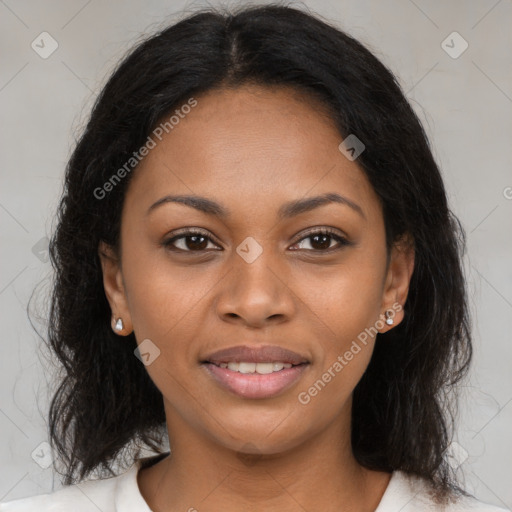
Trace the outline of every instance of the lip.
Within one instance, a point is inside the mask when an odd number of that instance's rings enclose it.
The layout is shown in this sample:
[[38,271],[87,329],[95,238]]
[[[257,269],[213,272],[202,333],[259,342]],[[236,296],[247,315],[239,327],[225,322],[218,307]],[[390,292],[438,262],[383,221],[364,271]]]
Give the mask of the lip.
[[301,364],[269,374],[244,374],[224,368],[211,363],[205,362],[202,365],[210,376],[225,389],[244,399],[260,399],[271,398],[284,392],[299,380],[303,373],[308,367],[308,363]]
[[[247,399],[262,399],[274,397],[284,392],[297,382],[309,365],[310,361],[302,355],[279,346],[266,345],[262,346],[250,346],[244,345],[231,347],[217,351],[209,355],[202,362],[202,366],[207,370],[207,374],[225,389],[238,396]],[[245,374],[225,368],[220,368],[219,364],[229,362],[251,362],[255,363],[274,362],[291,363],[292,367],[268,374]]]
[[273,362],[278,362],[289,363],[293,365],[298,365],[309,362],[307,358],[297,353],[279,346],[272,345],[254,346],[241,345],[219,350],[209,355],[201,362],[206,363],[212,363],[218,366],[220,363],[237,362],[252,362],[256,363]]

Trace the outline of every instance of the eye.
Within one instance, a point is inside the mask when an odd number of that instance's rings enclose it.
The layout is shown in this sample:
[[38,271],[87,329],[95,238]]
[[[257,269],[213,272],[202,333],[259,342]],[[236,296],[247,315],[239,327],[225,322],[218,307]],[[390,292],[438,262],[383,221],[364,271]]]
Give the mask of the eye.
[[207,249],[212,249],[208,247],[208,242],[212,242],[211,238],[204,232],[200,230],[187,230],[189,231],[184,231],[170,239],[163,242],[163,245],[171,250],[178,252],[178,251],[189,252],[202,252]]
[[[337,250],[346,245],[350,245],[350,242],[345,238],[333,230],[328,228],[323,228],[318,230],[309,232],[306,237],[303,238],[294,244],[294,247],[305,243],[304,241],[310,240],[309,245],[307,242],[305,246],[299,247],[299,249],[305,249],[309,251],[320,252],[332,252],[333,250]],[[330,243],[334,241],[338,242],[338,247],[332,247]],[[291,250],[298,250],[295,248]]]
[[[308,234],[293,245],[291,250],[304,249],[308,251],[329,253],[333,251],[338,250],[343,246],[350,245],[348,240],[333,230],[328,228],[324,228],[311,231]],[[177,235],[163,242],[164,247],[176,252],[203,252],[207,250],[222,250],[219,246],[214,244],[210,236],[205,231],[195,229],[183,231]],[[310,240],[309,247],[299,246],[305,244],[306,240]],[[338,247],[332,247],[331,242],[338,242]],[[210,242],[212,246],[207,246]]]

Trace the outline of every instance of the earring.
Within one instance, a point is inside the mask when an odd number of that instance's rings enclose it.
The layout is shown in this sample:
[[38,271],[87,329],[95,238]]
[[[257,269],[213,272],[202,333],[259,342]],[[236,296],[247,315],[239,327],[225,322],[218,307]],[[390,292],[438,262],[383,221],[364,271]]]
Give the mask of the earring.
[[122,320],[123,319],[119,318],[116,323],[115,326],[115,330],[118,332],[122,331],[124,327],[123,324]]
[[389,310],[388,309],[385,313],[386,319],[386,324],[388,325],[392,325],[394,322],[393,318],[391,317],[391,313],[393,313]]

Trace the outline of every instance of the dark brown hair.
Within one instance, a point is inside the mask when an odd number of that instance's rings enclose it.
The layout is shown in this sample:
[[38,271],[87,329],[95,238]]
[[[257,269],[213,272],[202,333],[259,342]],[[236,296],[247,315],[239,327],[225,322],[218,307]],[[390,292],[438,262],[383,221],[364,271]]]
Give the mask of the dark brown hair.
[[424,478],[435,485],[441,496],[459,490],[446,457],[455,410],[452,388],[466,374],[472,353],[465,285],[461,260],[465,244],[463,228],[448,207],[444,185],[421,124],[391,72],[359,42],[331,24],[302,10],[282,5],[251,6],[228,12],[209,8],[194,13],[143,41],[121,62],[98,97],[86,127],[67,165],[64,190],[57,214],[58,224],[49,246],[55,277],[48,334],[50,347],[64,367],[64,376],[52,401],[49,416],[51,446],[56,449],[65,468],[65,484],[77,483],[94,470],[110,469],[122,452],[132,461],[143,447],[159,452],[167,434],[162,396],[133,352],[137,346],[134,336],[120,339],[110,328],[111,311],[104,292],[100,262],[97,252],[100,239],[118,248],[122,206],[130,174],[100,200],[93,194],[140,148],[159,121],[192,96],[217,88],[233,88],[250,82],[270,86],[290,86],[325,104],[340,131],[340,140],[353,133],[366,145],[357,162],[375,189],[383,208],[388,250],[403,234],[411,234],[415,247],[415,263],[403,322],[387,333],[378,335],[372,359],[353,395],[352,447],[357,461],[367,468],[385,471],[401,470]]

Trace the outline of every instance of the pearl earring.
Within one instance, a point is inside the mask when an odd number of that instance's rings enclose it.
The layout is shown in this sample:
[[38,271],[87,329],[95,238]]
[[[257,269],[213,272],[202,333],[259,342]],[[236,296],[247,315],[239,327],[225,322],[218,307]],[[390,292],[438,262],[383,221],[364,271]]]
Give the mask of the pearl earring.
[[119,318],[116,323],[115,326],[115,330],[118,332],[122,331],[124,327],[123,324],[122,320],[123,319]]
[[388,325],[392,325],[394,322],[393,318],[391,317],[391,313],[393,313],[389,310],[388,309],[385,313],[386,319],[386,324]]

